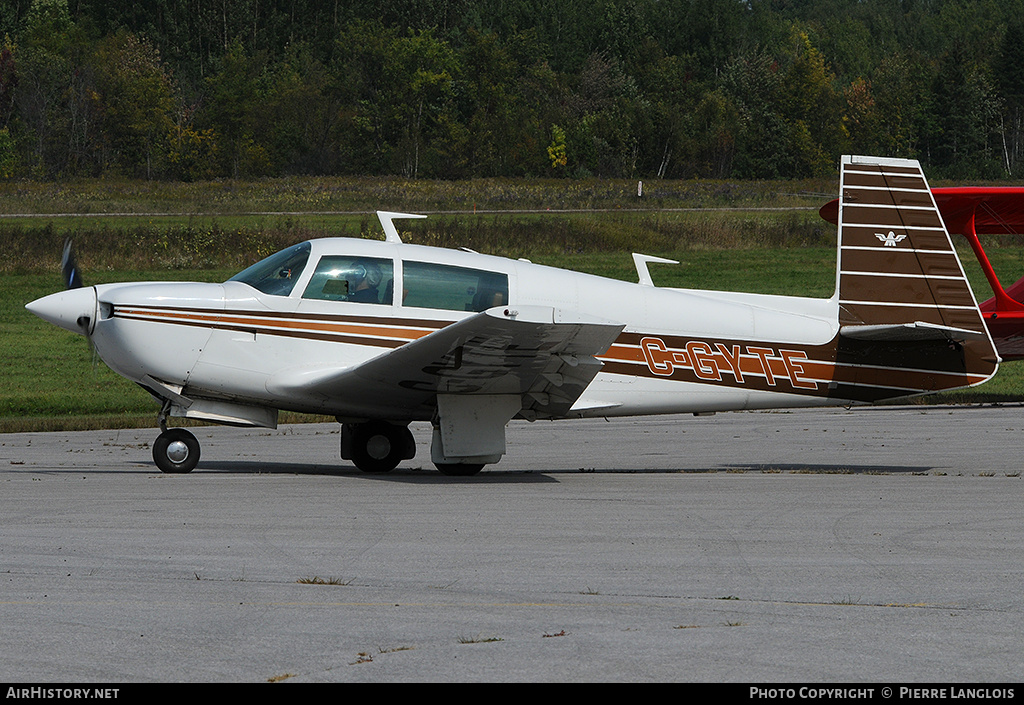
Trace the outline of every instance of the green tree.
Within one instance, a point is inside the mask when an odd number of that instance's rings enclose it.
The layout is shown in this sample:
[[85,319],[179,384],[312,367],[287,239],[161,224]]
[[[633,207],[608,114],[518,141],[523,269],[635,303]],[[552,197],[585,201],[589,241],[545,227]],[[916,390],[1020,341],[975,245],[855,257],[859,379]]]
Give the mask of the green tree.
[[991,177],[999,173],[998,125],[1001,106],[983,67],[971,60],[966,47],[958,43],[940,58],[932,87],[932,101],[929,112],[935,116],[934,128],[924,135],[928,158],[940,171],[949,174],[957,173],[970,178]]
[[0,128],[7,128],[14,114],[16,93],[19,78],[17,73],[15,57],[16,50],[9,36],[4,35],[4,40],[0,48]]
[[929,118],[930,86],[933,68],[918,56],[904,52],[896,52],[882,59],[869,78],[852,82],[846,91],[848,128],[850,132],[852,148],[855,152],[909,158],[918,158],[922,133]]
[[155,165],[158,169],[167,156],[172,129],[173,90],[170,78],[155,48],[146,41],[129,32],[122,30],[99,41],[94,54],[96,87],[92,96],[102,120],[101,128],[111,151],[109,160],[128,173],[137,169],[147,178],[152,178]]
[[540,168],[536,157],[537,147],[545,138],[542,116],[545,112],[544,101],[538,102],[534,99],[546,90],[538,87],[536,79],[544,72],[543,67],[538,67],[533,52],[526,48],[532,38],[517,34],[505,43],[497,35],[470,30],[467,34],[465,46],[458,52],[457,63],[463,67],[472,67],[472,70],[462,70],[456,86],[455,101],[459,111],[459,122],[464,125],[465,143],[463,147],[466,174],[474,176],[508,176],[532,173]]
[[398,38],[392,42],[384,61],[384,88],[382,104],[388,131],[391,135],[389,160],[393,168],[397,168],[407,178],[419,178],[423,162],[428,162],[433,171],[440,166],[431,158],[436,156],[439,145],[451,136],[451,130],[456,121],[452,119],[454,80],[457,70],[455,54],[447,43],[437,39],[429,29]]
[[794,144],[802,175],[830,173],[835,170],[840,154],[848,149],[848,136],[843,120],[843,96],[834,88],[835,78],[821,53],[813,45],[806,31],[794,27],[791,36],[791,58],[782,83],[782,100],[781,111],[793,125]]
[[338,120],[334,132],[338,146],[339,169],[346,173],[386,173],[385,156],[390,148],[390,137],[386,129],[385,95],[386,91],[384,68],[389,47],[399,37],[396,29],[384,27],[380,22],[353,21],[341,31],[336,42],[335,53],[330,68],[330,76],[339,77],[338,83],[331,82],[339,101]]
[[409,178],[417,178],[423,174],[432,176],[449,168],[444,157],[451,156],[451,147],[466,138],[459,133],[454,101],[456,81],[459,69],[456,55],[451,46],[427,30],[411,32],[403,35],[376,22],[354,22],[343,31],[337,44],[337,54],[332,70],[344,78],[344,86],[339,92],[345,103],[339,123],[341,156],[351,165],[346,170],[401,174]]
[[230,42],[221,60],[217,71],[206,79],[206,95],[200,123],[203,128],[212,130],[223,173],[234,178],[245,175],[261,175],[267,173],[270,166],[266,148],[257,138],[258,130],[266,124],[261,122],[260,103],[261,83],[265,64],[263,55],[252,56],[248,53],[240,40],[236,39]]
[[734,58],[723,70],[723,89],[738,110],[740,129],[737,138],[734,174],[741,178],[776,178],[803,175],[794,144],[794,127],[781,111],[783,89],[778,61],[763,48]]
[[17,108],[27,133],[25,143],[30,152],[28,162],[34,164],[38,174],[49,176],[95,172],[97,145],[95,141],[97,117],[90,96],[90,71],[85,59],[88,49],[84,34],[72,20],[68,8],[67,0],[33,0],[25,19],[25,27],[18,45],[18,73]]
[[308,45],[301,43],[291,46],[279,62],[268,67],[263,91],[259,134],[267,149],[272,171],[276,173],[328,173],[338,168],[338,152],[334,134],[340,106],[338,84],[345,77],[336,77],[316,58]]
[[565,140],[565,131],[557,125],[552,125],[552,140],[547,149],[551,169],[560,173],[567,166],[568,162],[567,150]]
[[1002,141],[1003,164],[1008,175],[1013,176],[1019,172],[1024,151],[1024,62],[1020,61],[1024,53],[1024,24],[1019,19],[1009,25],[1003,37],[999,52],[993,62],[993,70],[997,88],[1003,102],[1000,129]]
[[626,73],[618,59],[595,52],[588,58],[572,86],[565,93],[564,119],[570,172],[582,176],[596,175],[605,177],[633,175],[639,160],[639,125],[648,106],[634,79]]
[[691,160],[693,174],[700,177],[722,179],[728,177],[731,173],[741,126],[740,114],[732,100],[718,89],[705,94],[695,109],[693,117],[693,132],[696,136],[693,145]]

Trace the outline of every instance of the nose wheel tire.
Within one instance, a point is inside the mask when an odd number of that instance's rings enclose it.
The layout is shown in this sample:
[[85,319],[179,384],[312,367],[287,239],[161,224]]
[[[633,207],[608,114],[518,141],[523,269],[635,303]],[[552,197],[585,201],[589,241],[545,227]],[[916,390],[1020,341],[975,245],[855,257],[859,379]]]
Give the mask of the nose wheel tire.
[[196,466],[200,457],[200,445],[195,436],[187,430],[179,428],[174,428],[162,432],[155,441],[153,447],[153,458],[159,469],[164,473],[177,474],[190,473]]

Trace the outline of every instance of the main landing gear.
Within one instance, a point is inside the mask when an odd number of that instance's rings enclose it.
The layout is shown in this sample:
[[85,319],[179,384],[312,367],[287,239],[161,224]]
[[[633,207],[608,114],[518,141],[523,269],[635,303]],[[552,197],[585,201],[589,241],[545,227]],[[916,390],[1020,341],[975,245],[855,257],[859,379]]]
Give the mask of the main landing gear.
[[[342,424],[341,455],[343,459],[350,460],[363,472],[375,474],[390,472],[403,460],[415,458],[416,449],[415,440],[407,426],[380,421],[361,423],[346,423]],[[435,466],[442,474],[450,476],[469,476],[477,474],[484,467],[484,463],[435,462]]]
[[372,421],[364,423],[344,423],[342,427],[341,448],[341,458],[351,460],[362,471],[375,474],[390,472],[403,460],[412,459],[416,453],[415,441],[408,427],[381,421]]

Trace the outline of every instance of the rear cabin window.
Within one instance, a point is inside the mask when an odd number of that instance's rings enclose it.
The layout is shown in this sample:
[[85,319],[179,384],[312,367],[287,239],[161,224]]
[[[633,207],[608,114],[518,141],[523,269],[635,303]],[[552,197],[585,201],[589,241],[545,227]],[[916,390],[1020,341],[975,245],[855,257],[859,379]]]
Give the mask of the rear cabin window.
[[495,306],[501,306],[509,303],[508,288],[508,276],[502,273],[420,262],[405,262],[403,266],[403,306],[460,311],[483,311]]
[[393,298],[393,264],[391,260],[374,258],[343,256],[324,256],[319,261],[301,298],[308,299],[383,304],[391,305]]

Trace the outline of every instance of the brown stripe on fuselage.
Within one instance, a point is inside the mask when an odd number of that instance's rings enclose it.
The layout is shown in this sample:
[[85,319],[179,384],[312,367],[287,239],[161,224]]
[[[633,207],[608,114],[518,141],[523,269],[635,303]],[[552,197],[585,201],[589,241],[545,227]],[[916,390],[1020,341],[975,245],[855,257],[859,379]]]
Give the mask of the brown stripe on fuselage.
[[[697,373],[690,365],[673,365],[670,373],[656,373],[643,361],[627,361],[620,350],[614,357],[599,356],[604,363],[602,371],[609,374],[667,380],[771,392],[808,395],[816,397],[872,401],[969,385],[983,381],[985,375],[969,375],[964,372],[963,351],[956,346],[932,342],[902,344],[842,340],[835,344],[801,348],[808,358],[799,358],[801,385],[795,384],[785,359],[776,356],[761,358],[744,353],[740,358],[742,375],[737,377],[719,352],[707,357],[715,359],[720,379],[710,379]],[[925,363],[931,363],[935,369],[913,367]],[[768,362],[769,374],[765,373],[762,362]],[[814,380],[813,389],[805,385],[808,380]],[[740,345],[734,341],[728,341],[727,346]],[[823,359],[840,357],[840,362]],[[764,349],[753,343],[750,348]]]
[[329,315],[256,311],[231,311],[181,307],[121,306],[115,307],[114,316],[122,319],[142,320],[257,334],[330,341],[394,348],[420,338],[448,324],[447,322],[389,317],[380,319],[367,316],[333,316]]
[[195,307],[165,306],[144,305],[121,305],[117,308],[159,311],[164,312],[176,312],[206,316],[226,315],[273,319],[284,318],[297,318],[320,321],[329,321],[390,326],[411,326],[420,328],[439,329],[451,324],[451,321],[380,316],[336,314],[296,311],[275,311],[244,309],[214,309]]
[[314,332],[361,335],[381,338],[402,340],[407,342],[429,334],[429,331],[415,331],[391,327],[367,326],[356,326],[339,323],[315,322],[303,319],[290,320],[286,319],[254,319],[250,317],[221,315],[207,317],[155,311],[140,312],[132,310],[122,310],[116,316],[140,320],[152,319],[162,322],[190,325],[207,326],[211,328],[270,333],[291,333],[304,330]]

